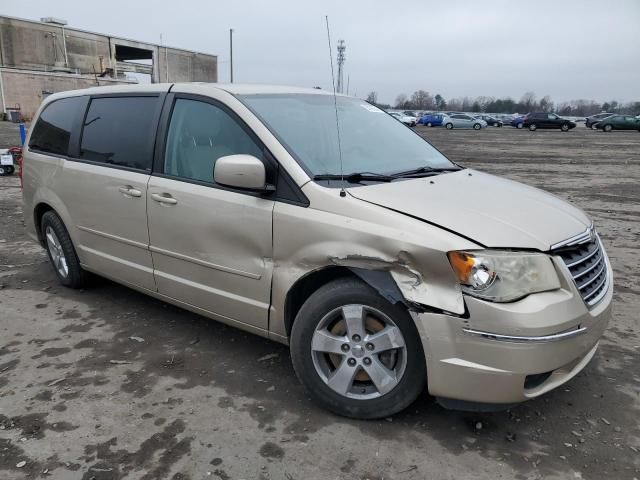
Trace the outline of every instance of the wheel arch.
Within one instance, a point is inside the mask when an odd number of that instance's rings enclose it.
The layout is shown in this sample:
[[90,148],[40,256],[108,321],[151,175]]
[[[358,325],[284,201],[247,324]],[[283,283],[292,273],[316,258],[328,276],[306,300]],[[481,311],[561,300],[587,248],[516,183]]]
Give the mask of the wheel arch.
[[328,283],[341,278],[357,278],[375,290],[384,298],[393,304],[400,303],[409,304],[389,271],[340,266],[328,266],[310,272],[297,280],[287,293],[284,312],[286,336],[289,337],[296,317],[304,302],[317,290]]
[[44,239],[41,228],[42,218],[46,212],[51,211],[57,213],[52,206],[45,202],[40,202],[34,207],[33,212],[33,218],[35,231],[39,242],[44,246]]
[[327,266],[308,272],[296,281],[287,292],[284,307],[284,323],[286,336],[290,337],[291,332],[295,318],[300,309],[306,300],[316,291],[324,285],[339,278],[353,277],[355,275],[346,267],[332,265],[334,266]]

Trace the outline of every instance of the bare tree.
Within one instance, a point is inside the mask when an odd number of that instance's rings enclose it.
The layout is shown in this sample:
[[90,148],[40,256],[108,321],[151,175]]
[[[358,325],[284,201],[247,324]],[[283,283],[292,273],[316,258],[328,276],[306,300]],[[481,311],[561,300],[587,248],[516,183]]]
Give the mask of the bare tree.
[[546,95],[540,100],[539,105],[540,110],[544,112],[550,112],[554,110],[554,104],[549,95]]
[[407,97],[405,94],[401,94],[396,97],[395,104],[395,108],[401,109],[404,108],[408,108],[408,106],[409,102]]
[[433,98],[429,92],[422,90],[418,90],[413,93],[410,100],[411,106],[410,108],[418,110],[433,109],[435,108],[435,103]]
[[376,91],[372,91],[367,95],[366,100],[368,102],[375,105],[376,104],[378,103],[378,94]]
[[525,93],[520,100],[520,104],[523,111],[530,112],[536,109],[537,105],[536,98],[537,100],[536,94],[530,91]]

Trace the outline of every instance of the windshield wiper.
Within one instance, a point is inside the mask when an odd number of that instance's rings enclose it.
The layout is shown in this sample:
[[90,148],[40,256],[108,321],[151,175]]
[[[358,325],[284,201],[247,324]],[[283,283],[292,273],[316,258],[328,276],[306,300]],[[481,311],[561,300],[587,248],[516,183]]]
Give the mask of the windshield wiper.
[[434,175],[442,172],[457,171],[461,169],[457,166],[449,167],[434,167],[424,166],[419,168],[398,172],[390,175],[394,178],[399,178],[419,176],[426,175]]
[[368,172],[359,172],[355,173],[346,174],[343,176],[339,174],[324,174],[316,175],[312,178],[315,180],[342,180],[344,177],[344,180],[350,183],[359,183],[365,181],[390,182],[396,179],[397,177],[389,175],[379,174]]

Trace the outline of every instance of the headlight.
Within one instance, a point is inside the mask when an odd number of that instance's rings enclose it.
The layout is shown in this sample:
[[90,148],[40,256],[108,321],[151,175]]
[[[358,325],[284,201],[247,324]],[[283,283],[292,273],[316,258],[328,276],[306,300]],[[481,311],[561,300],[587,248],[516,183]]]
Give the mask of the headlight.
[[448,257],[452,267],[462,287],[463,292],[482,299],[497,302],[507,302],[516,300],[533,293],[551,290],[560,288],[560,283],[550,257],[540,253],[499,251],[495,250],[483,250],[481,251],[454,251],[448,252]]

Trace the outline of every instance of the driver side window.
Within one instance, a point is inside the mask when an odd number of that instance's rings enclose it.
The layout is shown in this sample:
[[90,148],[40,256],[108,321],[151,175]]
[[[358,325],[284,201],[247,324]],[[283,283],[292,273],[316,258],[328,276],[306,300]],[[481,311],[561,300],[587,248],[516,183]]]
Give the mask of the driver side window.
[[187,99],[177,99],[174,105],[169,127],[165,151],[164,173],[176,177],[213,183],[213,170],[216,162],[220,157],[237,154],[250,154],[262,160],[262,150],[244,129],[222,108],[205,102]]

